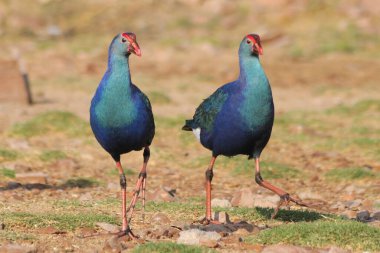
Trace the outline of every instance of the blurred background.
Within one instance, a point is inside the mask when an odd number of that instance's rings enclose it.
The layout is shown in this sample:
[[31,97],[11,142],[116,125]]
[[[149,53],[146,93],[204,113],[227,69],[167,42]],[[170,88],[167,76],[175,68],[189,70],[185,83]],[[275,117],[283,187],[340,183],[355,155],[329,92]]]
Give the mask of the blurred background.
[[[379,209],[380,180],[380,3],[375,0],[352,0],[340,1],[308,0],[236,1],[218,0],[118,1],[86,0],[82,1],[62,0],[9,1],[1,0],[0,6],[0,186],[7,190],[0,197],[8,207],[8,211],[20,210],[38,200],[51,210],[51,201],[57,198],[80,199],[85,193],[89,199],[112,197],[118,190],[118,179],[111,159],[95,141],[88,124],[90,101],[107,66],[107,50],[112,38],[120,32],[135,32],[143,57],[130,56],[132,81],[150,97],[155,116],[157,132],[153,143],[149,182],[151,192],[164,186],[177,190],[178,198],[184,200],[189,197],[203,197],[203,172],[207,165],[210,153],[196,142],[193,136],[180,130],[184,119],[192,116],[197,105],[221,85],[235,79],[239,72],[237,51],[240,41],[247,33],[261,34],[264,53],[260,59],[271,83],[276,107],[276,118],[272,138],[262,156],[267,177],[293,194],[303,188],[303,199],[313,199],[330,212],[355,214],[343,201],[360,201],[353,211]],[[242,158],[222,159],[216,167],[215,195],[230,198],[241,186],[253,187],[253,164]],[[10,182],[29,183],[69,187],[64,191],[34,189],[34,191],[8,191]],[[142,160],[142,154],[136,152],[124,157],[130,186],[134,181]],[[19,68],[20,61],[27,68],[34,104],[29,107]],[[93,188],[82,190],[80,182]],[[109,212],[119,213],[116,204],[113,211],[107,206]],[[24,225],[13,224],[15,231]]]

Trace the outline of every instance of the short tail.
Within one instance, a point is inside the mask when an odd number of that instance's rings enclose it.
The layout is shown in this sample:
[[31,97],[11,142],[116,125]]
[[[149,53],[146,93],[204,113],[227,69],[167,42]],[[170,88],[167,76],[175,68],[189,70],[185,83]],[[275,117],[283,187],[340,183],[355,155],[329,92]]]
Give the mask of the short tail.
[[192,126],[193,124],[193,120],[187,120],[186,119],[185,124],[182,128],[182,130],[187,131],[191,131],[193,130]]

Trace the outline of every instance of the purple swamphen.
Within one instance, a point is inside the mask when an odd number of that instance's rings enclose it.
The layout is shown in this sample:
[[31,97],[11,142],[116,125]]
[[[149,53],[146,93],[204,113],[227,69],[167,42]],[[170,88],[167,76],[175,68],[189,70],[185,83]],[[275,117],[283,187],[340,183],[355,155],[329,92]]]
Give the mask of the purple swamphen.
[[206,214],[204,223],[216,222],[211,219],[211,183],[213,176],[213,167],[217,156],[224,155],[229,157],[241,154],[248,155],[248,159],[254,158],[256,167],[255,176],[255,181],[261,186],[270,190],[279,195],[281,199],[273,215],[273,218],[277,213],[279,208],[283,203],[287,204],[291,201],[304,206],[305,204],[299,200],[292,197],[285,191],[265,181],[260,174],[260,167],[259,158],[262,151],[270,139],[274,118],[274,107],[271,89],[269,82],[259,60],[259,56],[263,51],[259,35],[255,34],[249,34],[240,42],[239,53],[240,74],[237,80],[226,84],[219,88],[209,97],[200,104],[191,120],[186,120],[185,124],[182,129],[188,131],[193,131],[196,136],[203,146],[212,151],[212,158],[206,173]]
[[[121,33],[114,37],[109,47],[108,62],[108,68],[101,81],[91,102],[90,115],[90,125],[97,140],[104,149],[111,155],[115,162],[120,175],[120,184],[122,192],[122,231],[119,235],[127,235],[135,239],[135,237],[130,228],[129,223],[131,219],[136,202],[141,189],[144,209],[145,205],[145,191],[147,174],[146,169],[150,155],[150,151],[149,147],[153,139],[155,132],[155,125],[150,102],[146,95],[137,87],[132,83],[129,65],[129,57],[131,53],[141,56],[141,52],[134,33]],[[143,165],[137,181],[134,193],[128,209],[126,207],[126,178],[120,160],[120,155],[135,150],[140,150],[144,148],[143,157]]]

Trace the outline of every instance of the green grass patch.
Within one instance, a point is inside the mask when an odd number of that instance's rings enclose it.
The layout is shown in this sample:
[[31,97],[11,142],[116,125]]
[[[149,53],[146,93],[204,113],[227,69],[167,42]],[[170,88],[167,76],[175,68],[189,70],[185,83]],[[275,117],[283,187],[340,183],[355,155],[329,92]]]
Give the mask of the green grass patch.
[[3,239],[3,240],[12,241],[21,241],[19,240],[25,241],[36,240],[36,236],[32,234],[26,233],[17,232],[13,231],[5,230],[0,230],[0,240]]
[[134,248],[132,252],[135,253],[207,253],[216,252],[215,250],[201,247],[185,245],[183,244],[179,244],[171,242],[160,242],[156,243],[150,242],[148,243],[142,244]]
[[[261,173],[262,177],[265,179],[291,178],[293,178],[301,175],[300,171],[291,167],[287,165],[273,162],[268,162],[264,161],[260,163]],[[244,159],[244,160],[239,161],[233,171],[234,174],[244,174],[254,176],[255,167],[254,162],[251,161],[253,160],[248,160]]]
[[325,177],[330,180],[357,180],[361,179],[370,178],[378,176],[379,175],[374,172],[369,170],[369,169],[357,167],[352,167],[354,168],[336,168],[329,171],[325,174]]
[[149,92],[148,95],[149,99],[153,105],[156,104],[167,104],[171,103],[172,99],[171,101],[170,97],[165,94],[158,91],[151,91],[153,92]]
[[338,114],[353,115],[362,114],[369,111],[379,112],[380,110],[380,101],[378,100],[363,100],[358,102],[351,106],[345,105],[338,105],[329,109],[325,110],[329,114]]
[[[186,219],[196,219],[202,216],[205,211],[204,201],[199,198],[193,198],[183,203],[179,202],[148,202],[145,209],[149,212],[163,212],[170,216],[178,218],[179,217]],[[226,208],[221,208],[215,207],[212,211],[225,211],[232,217],[238,218],[249,222],[253,222],[270,220],[274,210],[271,208],[263,208],[259,207],[251,208],[240,207]],[[288,222],[313,221],[324,219],[326,217],[340,219],[332,215],[323,215],[319,213],[310,211],[290,210],[279,210],[278,214],[275,219],[276,220]]]
[[[119,176],[119,173],[117,169],[115,168],[113,168],[108,170],[107,174],[111,176]],[[136,175],[136,171],[132,170],[134,169],[127,168],[125,169],[123,169],[125,174],[125,175],[129,176]]]
[[68,180],[63,184],[62,185],[63,188],[72,188],[76,187],[81,188],[94,187],[100,185],[100,184],[97,180],[89,178],[73,178],[75,179],[70,179]]
[[41,154],[40,154],[39,158],[43,161],[47,162],[54,161],[61,159],[67,158],[67,156],[63,151],[57,150],[47,150],[49,151],[45,151]]
[[118,218],[113,216],[103,214],[99,214],[95,212],[80,212],[75,214],[65,213],[49,213],[47,212],[41,213],[13,212],[0,212],[0,217],[2,217],[2,221],[6,226],[10,228],[17,227],[25,227],[32,228],[52,226],[62,230],[69,230],[71,231],[79,227],[94,227],[95,222],[105,222],[113,224],[117,224]]
[[0,147],[0,161],[14,160],[18,157],[18,153],[15,151],[7,149],[1,149]]
[[15,124],[12,128],[10,134],[14,136],[18,136],[27,138],[29,137],[43,135],[51,133],[63,133],[74,137],[86,135],[89,135],[91,131],[88,123],[77,116],[70,112],[60,111],[50,111],[38,115],[31,119],[27,121],[20,123]]
[[15,178],[15,171],[11,169],[5,168],[0,168],[0,176],[11,178]]
[[376,251],[380,250],[380,229],[361,223],[353,221],[347,221],[341,220],[339,221],[329,221],[303,222],[283,225],[262,231],[257,236],[245,238],[247,242],[265,244],[263,245],[281,243],[313,247],[327,247],[333,245],[347,249]]

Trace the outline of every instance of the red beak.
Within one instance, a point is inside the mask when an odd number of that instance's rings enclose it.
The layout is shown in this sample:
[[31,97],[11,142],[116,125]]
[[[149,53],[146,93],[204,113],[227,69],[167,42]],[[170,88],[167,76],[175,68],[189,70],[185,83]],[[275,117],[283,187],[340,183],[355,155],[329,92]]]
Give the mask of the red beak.
[[263,50],[258,43],[255,43],[254,46],[253,51],[255,51],[260,55],[261,55],[263,54]]
[[132,41],[131,45],[130,43],[131,48],[130,51],[140,57],[141,57],[141,50],[137,42],[136,41]]

